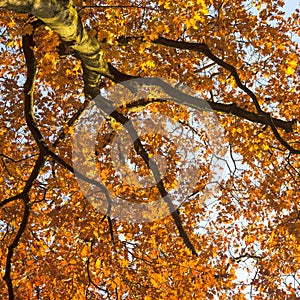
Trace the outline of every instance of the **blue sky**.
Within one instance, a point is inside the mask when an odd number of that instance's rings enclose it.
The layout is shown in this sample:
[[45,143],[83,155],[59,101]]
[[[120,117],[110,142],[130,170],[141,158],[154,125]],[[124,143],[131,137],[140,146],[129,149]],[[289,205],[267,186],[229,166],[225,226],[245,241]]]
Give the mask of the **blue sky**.
[[287,0],[284,2],[286,2],[284,7],[284,11],[285,10],[287,15],[289,16],[296,8],[300,8],[300,1],[294,0]]

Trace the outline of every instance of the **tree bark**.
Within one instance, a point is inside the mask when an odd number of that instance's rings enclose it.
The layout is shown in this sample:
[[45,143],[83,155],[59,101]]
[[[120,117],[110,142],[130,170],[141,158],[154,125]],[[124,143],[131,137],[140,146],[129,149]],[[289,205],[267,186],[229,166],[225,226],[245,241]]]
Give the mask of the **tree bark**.
[[120,81],[110,72],[115,69],[103,60],[102,44],[95,38],[90,36],[85,29],[81,20],[76,10],[72,5],[72,1],[65,1],[61,0],[55,1],[44,0],[34,1],[27,1],[9,0],[7,1],[0,1],[0,8],[8,9],[17,12],[30,14],[36,17],[45,23],[50,28],[56,31],[63,42],[73,49],[82,62],[84,73],[84,80],[86,89],[95,89],[99,84],[100,76],[103,75],[116,81]]

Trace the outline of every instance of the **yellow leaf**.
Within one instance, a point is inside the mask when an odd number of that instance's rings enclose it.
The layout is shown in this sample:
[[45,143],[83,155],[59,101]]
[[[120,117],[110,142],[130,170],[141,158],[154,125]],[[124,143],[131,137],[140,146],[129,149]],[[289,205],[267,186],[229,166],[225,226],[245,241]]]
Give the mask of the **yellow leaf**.
[[96,268],[99,269],[101,268],[101,260],[98,258],[95,265]]
[[151,277],[150,281],[152,285],[156,288],[159,286],[158,282],[154,279],[152,278]]
[[85,245],[81,252],[81,256],[84,257],[86,257],[89,253],[89,246],[87,245]]

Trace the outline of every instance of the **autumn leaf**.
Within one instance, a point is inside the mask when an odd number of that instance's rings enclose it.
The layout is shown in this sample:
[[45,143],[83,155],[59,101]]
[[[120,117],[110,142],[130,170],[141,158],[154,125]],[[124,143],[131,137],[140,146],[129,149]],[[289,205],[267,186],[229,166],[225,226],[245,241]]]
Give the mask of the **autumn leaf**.
[[[300,268],[299,189],[300,159],[299,36],[299,8],[288,16],[284,11],[293,1],[242,0],[152,1],[133,2],[127,1],[21,1],[0,1],[0,81],[0,260],[1,268],[0,291],[1,299],[251,299],[300,299]],[[134,213],[138,219],[129,219]]]

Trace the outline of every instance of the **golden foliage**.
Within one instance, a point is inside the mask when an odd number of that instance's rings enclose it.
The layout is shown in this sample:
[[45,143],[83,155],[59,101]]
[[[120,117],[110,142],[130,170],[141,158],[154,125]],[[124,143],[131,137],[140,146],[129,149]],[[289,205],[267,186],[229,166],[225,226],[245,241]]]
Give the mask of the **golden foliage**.
[[[197,92],[197,96],[211,103],[224,130],[230,149],[227,158],[228,174],[220,185],[221,189],[203,203],[201,192],[205,185],[210,167],[206,160],[199,171],[195,189],[191,189],[189,199],[179,209],[183,228],[198,255],[191,250],[171,215],[154,222],[133,224],[101,215],[84,197],[80,190],[72,169],[72,136],[75,124],[70,121],[85,106],[83,73],[80,63],[69,44],[61,54],[61,42],[56,32],[43,25],[35,26],[36,22],[24,14],[13,13],[4,9],[0,11],[0,75],[1,79],[0,116],[0,261],[1,268],[0,293],[3,299],[99,299],[247,299],[298,299],[300,295],[300,201],[300,167],[299,30],[299,9],[287,18],[282,12],[283,1],[256,0],[252,1],[233,0],[165,1],[92,1],[72,1],[90,36],[97,38],[101,44],[104,59],[121,72],[135,76],[168,78],[185,84]],[[108,147],[122,126],[108,120],[98,138],[98,169],[107,189],[119,196],[134,202],[156,201],[160,195],[157,186],[140,189],[137,176],[144,180],[152,174],[142,158],[138,156],[132,146],[125,161],[128,165],[124,172],[132,173],[133,165],[137,173],[127,178],[136,183],[135,188],[125,182],[112,163]],[[187,156],[174,150],[176,139],[189,143],[188,137],[182,135],[164,140],[162,136],[145,133],[141,138],[150,157],[163,156],[166,168],[163,179],[167,190],[177,192],[181,161]],[[137,108],[119,107],[119,111],[128,117],[147,110],[154,115],[163,115],[193,131],[193,138],[199,134],[202,147],[209,145],[197,124],[190,122],[190,108],[172,103],[153,102]],[[20,34],[33,37],[31,48],[35,54],[37,72],[34,90],[24,94],[24,83],[29,76]],[[31,92],[34,102],[31,113],[35,121],[29,121],[23,103]],[[112,80],[101,78],[101,88],[113,85]],[[35,138],[32,125],[39,129],[44,141]],[[164,38],[179,43],[172,47],[159,39]],[[245,89],[241,89],[242,84],[254,93],[255,99]],[[209,158],[211,153],[203,151],[203,157]]]

